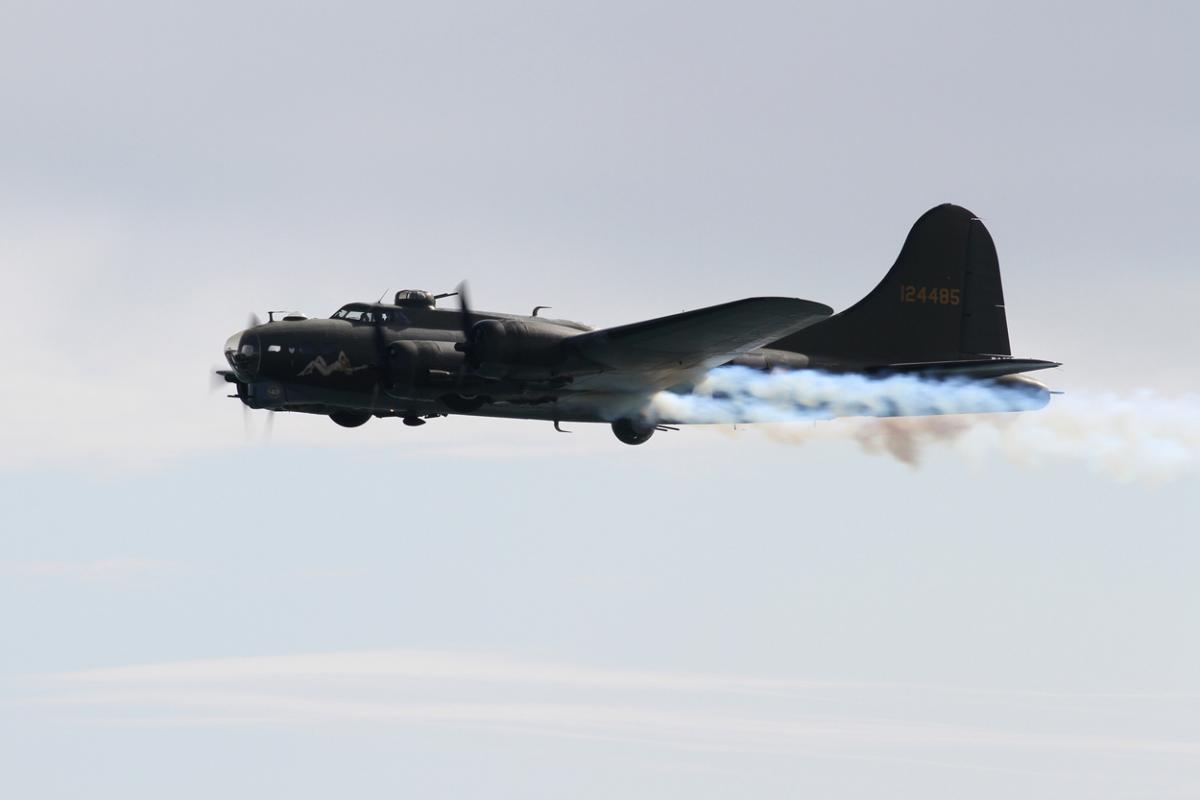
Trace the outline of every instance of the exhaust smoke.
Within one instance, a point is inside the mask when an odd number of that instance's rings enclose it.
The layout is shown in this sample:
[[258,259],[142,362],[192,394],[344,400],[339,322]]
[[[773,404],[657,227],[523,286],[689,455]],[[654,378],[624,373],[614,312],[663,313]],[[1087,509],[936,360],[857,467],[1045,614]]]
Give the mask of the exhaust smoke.
[[[873,378],[859,374],[837,374],[809,371],[765,373],[741,367],[724,367],[713,370],[688,393],[660,392],[653,397],[645,414],[655,421],[701,424],[763,423],[760,429],[770,438],[793,445],[824,440],[851,440],[868,452],[886,454],[915,467],[932,445],[946,445],[974,462],[998,454],[1019,465],[1034,466],[1072,461],[1119,480],[1163,481],[1200,471],[1200,397],[1164,398],[1147,391],[1129,395],[1074,393],[1060,397],[1044,410],[1049,394],[1036,382],[936,380],[907,375]],[[1031,414],[997,413],[1034,410]]]

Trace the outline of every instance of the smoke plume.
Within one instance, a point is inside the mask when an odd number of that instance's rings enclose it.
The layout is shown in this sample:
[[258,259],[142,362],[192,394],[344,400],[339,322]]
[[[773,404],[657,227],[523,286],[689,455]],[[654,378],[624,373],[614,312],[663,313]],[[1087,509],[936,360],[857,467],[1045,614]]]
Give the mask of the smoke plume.
[[1164,398],[1147,391],[1131,395],[1075,393],[1055,398],[1046,409],[1044,392],[1001,383],[931,380],[913,376],[894,376],[876,379],[861,375],[804,371],[765,373],[743,368],[715,369],[688,394],[661,392],[652,399],[648,413],[652,419],[685,423],[755,423],[769,438],[794,445],[823,440],[852,440],[868,452],[886,454],[915,467],[932,445],[947,446],[975,462],[997,454],[1017,464],[1034,466],[1071,461],[1120,480],[1162,481],[1200,472],[1200,397]]

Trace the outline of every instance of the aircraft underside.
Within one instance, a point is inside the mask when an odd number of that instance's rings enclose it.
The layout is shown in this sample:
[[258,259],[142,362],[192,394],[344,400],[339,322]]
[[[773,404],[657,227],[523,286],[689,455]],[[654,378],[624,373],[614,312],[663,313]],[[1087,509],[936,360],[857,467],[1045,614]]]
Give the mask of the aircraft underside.
[[[737,415],[736,408],[720,419],[699,419],[672,415],[654,403],[650,393],[587,392],[583,391],[548,393],[528,399],[516,398],[497,399],[476,395],[446,394],[436,398],[417,398],[394,392],[360,393],[269,381],[238,384],[238,395],[249,407],[328,416],[343,427],[356,427],[374,418],[398,417],[408,426],[419,426],[430,420],[455,415],[534,420],[559,423],[610,423],[619,440],[636,445],[648,440],[654,431],[685,425],[733,423],[748,424],[765,421],[759,414]],[[1010,375],[997,379],[971,382],[1019,398],[1007,408],[981,408],[976,410],[1031,410],[1046,405],[1051,394],[1042,383],[1022,375]],[[866,411],[840,411],[837,407],[791,408],[794,421],[852,416],[912,416],[902,406],[886,405]],[[676,387],[675,395],[686,400],[690,386]],[[970,408],[951,411],[921,411],[916,413],[973,413]],[[776,377],[788,374],[775,372]]]

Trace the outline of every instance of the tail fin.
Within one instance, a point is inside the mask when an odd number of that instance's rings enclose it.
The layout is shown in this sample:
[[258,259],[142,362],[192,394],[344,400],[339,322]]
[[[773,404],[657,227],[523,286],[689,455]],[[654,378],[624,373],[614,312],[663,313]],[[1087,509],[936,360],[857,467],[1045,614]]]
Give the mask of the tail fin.
[[910,362],[949,361],[1011,354],[998,261],[993,241],[982,222],[966,209],[948,203],[929,210],[915,222],[893,267],[874,290],[850,308],[772,344],[772,348],[804,353],[817,365],[869,366]]

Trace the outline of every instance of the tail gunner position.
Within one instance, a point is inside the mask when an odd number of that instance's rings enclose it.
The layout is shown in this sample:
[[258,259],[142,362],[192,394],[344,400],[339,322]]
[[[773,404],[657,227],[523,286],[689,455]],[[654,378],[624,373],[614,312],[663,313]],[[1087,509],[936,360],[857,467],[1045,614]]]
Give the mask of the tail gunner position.
[[[322,414],[345,427],[358,427],[374,417],[399,417],[408,425],[421,425],[428,419],[457,414],[572,422],[608,422],[621,442],[639,444],[674,421],[645,417],[648,398],[658,391],[692,385],[713,367],[736,364],[762,370],[818,370],[882,375],[908,373],[934,378],[995,382],[1028,390],[1044,405],[1050,395],[1043,385],[1019,374],[1056,366],[1056,362],[1011,357],[997,253],[984,224],[966,209],[946,203],[927,212],[913,226],[893,268],[867,297],[837,315],[821,303],[782,297],[751,298],[598,331],[583,324],[540,316],[541,306],[527,316],[474,311],[463,286],[446,296],[411,290],[397,292],[393,303],[350,303],[325,320],[278,312],[229,338],[224,349],[230,369],[219,372],[249,408]],[[459,309],[438,309],[436,300],[458,294]]]

